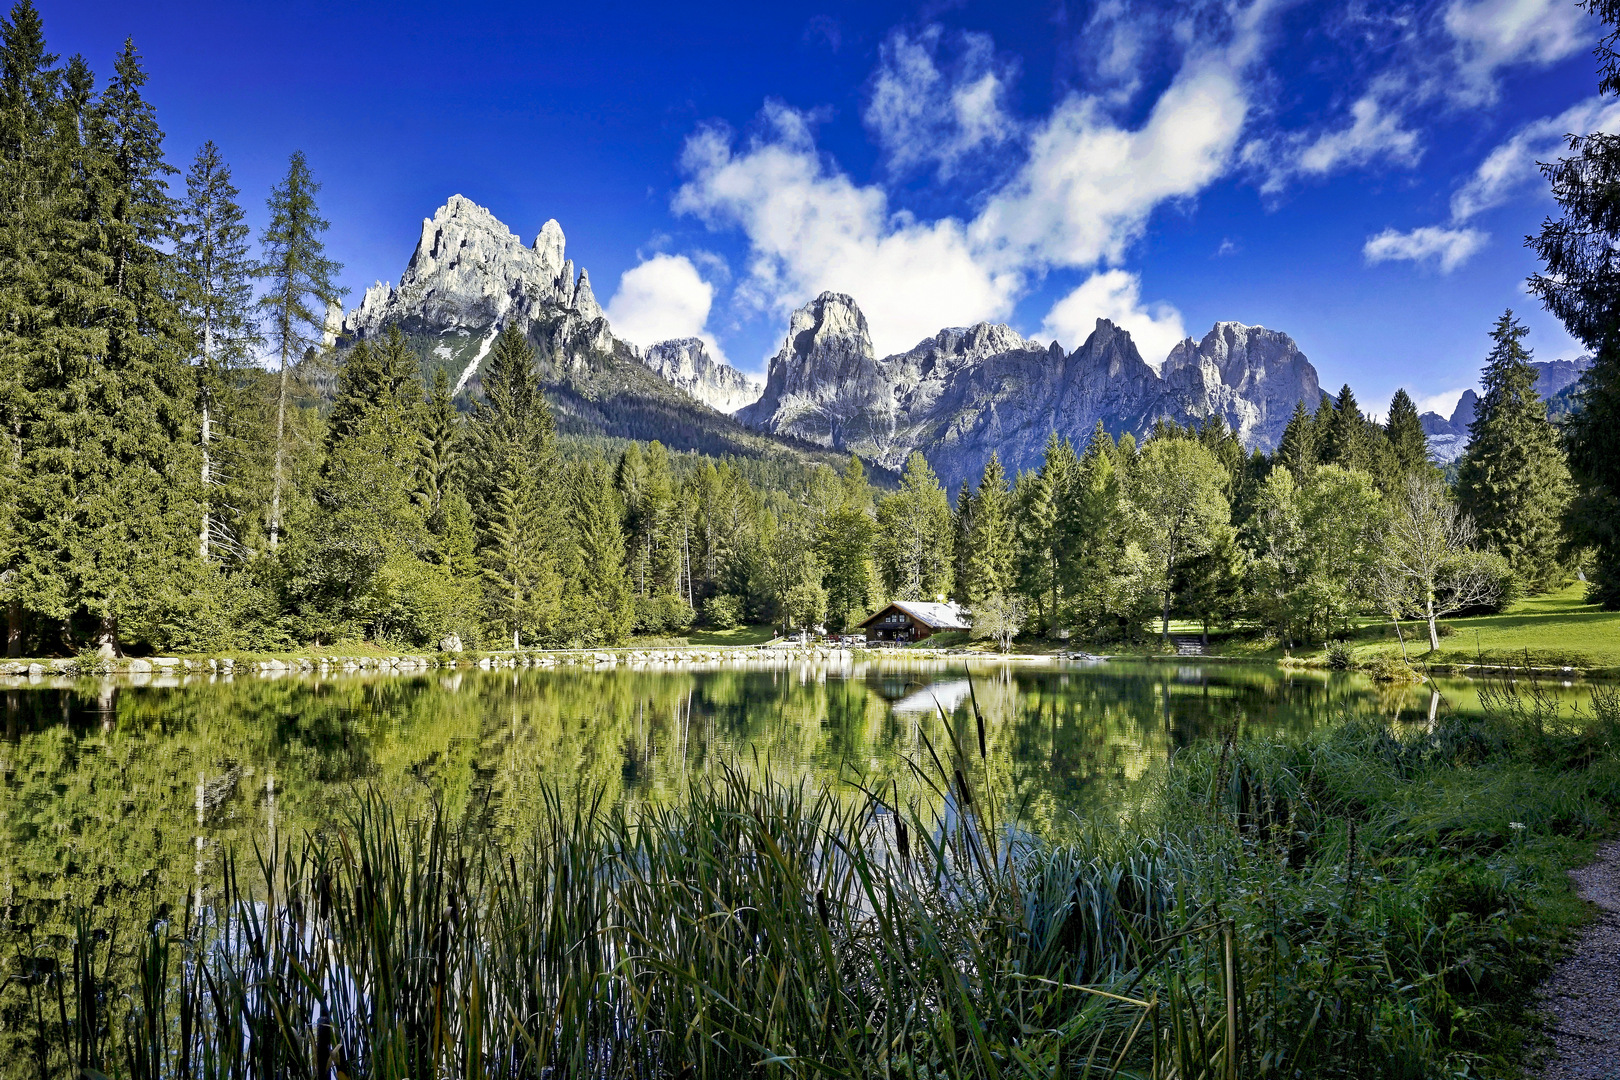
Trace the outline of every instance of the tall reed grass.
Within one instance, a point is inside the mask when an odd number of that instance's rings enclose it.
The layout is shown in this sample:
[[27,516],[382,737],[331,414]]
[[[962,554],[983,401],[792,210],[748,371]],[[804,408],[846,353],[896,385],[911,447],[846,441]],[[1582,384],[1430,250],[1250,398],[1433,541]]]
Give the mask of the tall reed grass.
[[406,820],[374,793],[339,827],[219,864],[203,902],[155,909],[146,927],[101,927],[88,907],[78,912],[71,941],[37,941],[19,931],[11,978],[27,1005],[5,1015],[15,1057],[6,1075],[156,1078],[745,1077],[1198,1077],[1508,1075],[1525,1046],[1529,990],[1577,912],[1559,879],[1620,803],[1620,700],[1599,695],[1590,714],[1565,723],[1501,713],[1406,735],[1360,720],[1303,740],[1224,740],[1178,757],[1149,816],[1122,826],[1092,826],[1061,846],[1023,835],[990,798],[983,726],[959,740],[948,722],[918,768],[936,798],[910,807],[855,780],[860,799],[727,772],[675,805],[628,811],[548,790],[535,831],[508,842],[433,814]]

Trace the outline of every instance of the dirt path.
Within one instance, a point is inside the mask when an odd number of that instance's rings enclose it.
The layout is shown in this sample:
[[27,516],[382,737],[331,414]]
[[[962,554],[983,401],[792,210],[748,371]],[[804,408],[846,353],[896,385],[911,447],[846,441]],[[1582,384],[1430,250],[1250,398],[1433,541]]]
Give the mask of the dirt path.
[[1554,1046],[1546,1066],[1539,1074],[1544,1080],[1614,1080],[1620,1076],[1620,839],[1600,845],[1595,862],[1571,873],[1580,895],[1600,908],[1599,918],[1583,930],[1571,955],[1559,963],[1542,990]]

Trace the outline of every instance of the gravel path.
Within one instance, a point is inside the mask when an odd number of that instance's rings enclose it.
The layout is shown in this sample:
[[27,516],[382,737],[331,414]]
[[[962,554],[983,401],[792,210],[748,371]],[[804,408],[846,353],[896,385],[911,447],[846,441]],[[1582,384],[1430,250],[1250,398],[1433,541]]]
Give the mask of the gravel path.
[[1610,841],[1599,847],[1596,861],[1571,873],[1580,895],[1600,908],[1599,918],[1583,930],[1572,953],[1558,965],[1542,990],[1553,1047],[1548,1063],[1540,1075],[1545,1080],[1617,1080],[1620,1076],[1620,841]]

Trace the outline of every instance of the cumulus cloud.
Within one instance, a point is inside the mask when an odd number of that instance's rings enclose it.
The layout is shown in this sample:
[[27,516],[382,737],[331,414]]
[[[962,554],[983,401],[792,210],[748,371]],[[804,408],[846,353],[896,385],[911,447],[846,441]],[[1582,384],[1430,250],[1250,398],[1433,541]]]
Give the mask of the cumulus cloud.
[[688,140],[681,163],[688,177],[672,202],[676,211],[693,214],[714,228],[738,227],[751,241],[750,274],[739,290],[745,299],[783,315],[826,289],[857,296],[880,353],[906,350],[943,326],[1008,317],[1021,282],[1016,273],[994,271],[976,257],[962,224],[952,217],[926,223],[889,209],[886,193],[878,186],[858,185],[817,154],[805,116],[777,103],[766,107],[767,132],[739,146],[725,128],[706,127]]
[[605,312],[616,335],[645,348],[664,340],[695,337],[703,339],[714,359],[724,361],[724,355],[706,327],[714,296],[714,287],[701,276],[691,260],[683,255],[658,254],[624,272]]
[[1225,52],[1187,62],[1158,99],[1141,127],[1133,130],[1116,122],[1100,98],[1076,95],[1064,100],[1034,134],[1026,162],[1006,187],[994,194],[970,229],[975,245],[1009,265],[1085,267],[1101,261],[1118,262],[1131,242],[1140,236],[1152,211],[1168,201],[1192,198],[1228,172],[1250,105],[1240,66]]
[[1351,107],[1351,124],[1341,129],[1324,133],[1301,148],[1297,160],[1297,169],[1304,174],[1325,175],[1345,166],[1361,167],[1380,159],[1387,159],[1401,165],[1415,165],[1422,154],[1417,133],[1404,126],[1403,118],[1375,97],[1368,95],[1357,100]]
[[858,184],[817,150],[808,115],[768,101],[759,133],[744,140],[723,126],[706,126],[689,137],[680,163],[685,176],[671,207],[716,229],[739,229],[749,240],[750,262],[736,292],[740,301],[784,315],[827,288],[857,297],[880,352],[903,351],[944,326],[1006,319],[1030,282],[1054,269],[1103,270],[1122,261],[1158,207],[1194,198],[1233,169],[1236,145],[1251,112],[1250,79],[1274,0],[1257,0],[1244,8],[1216,5],[1178,31],[1180,66],[1140,121],[1121,121],[1108,95],[1071,93],[1039,122],[1014,124],[1003,101],[1009,69],[996,60],[990,39],[970,35],[949,39],[937,30],[889,38],[866,117],[896,169],[930,163],[947,172],[968,148],[1016,138],[1013,172],[986,191],[977,216],[926,221],[892,208],[882,186]]
[[1592,22],[1578,5],[1567,0],[1454,0],[1444,9],[1443,24],[1453,39],[1458,76],[1452,91],[1466,100],[1493,100],[1496,95],[1496,75],[1501,68],[1516,64],[1547,65],[1571,55],[1586,46],[1592,35]]
[[942,27],[933,24],[916,34],[896,30],[881,47],[879,65],[872,79],[864,120],[884,150],[891,173],[898,175],[932,164],[943,179],[951,176],[969,157],[1007,142],[1017,134],[1019,125],[1005,108],[1005,98],[1016,69],[1011,63],[998,59],[989,35],[964,32],[948,39]]
[[1048,313],[1042,327],[1042,335],[1056,338],[1068,351],[1078,347],[1093,332],[1097,318],[1105,318],[1129,332],[1143,359],[1157,370],[1175,345],[1187,336],[1181,313],[1171,305],[1161,302],[1144,305],[1141,301],[1139,275],[1120,269],[1113,269],[1095,274],[1055,304]]
[[1488,234],[1473,228],[1454,229],[1432,226],[1423,226],[1404,233],[1391,228],[1367,239],[1362,252],[1369,265],[1390,261],[1433,262],[1445,274],[1466,262],[1488,239]]
[[1565,151],[1565,135],[1600,132],[1620,133],[1620,103],[1601,97],[1593,97],[1577,104],[1559,115],[1535,121],[1519,129],[1484,158],[1468,182],[1455,192],[1450,203],[1453,221],[1461,222],[1499,205],[1526,188],[1543,186],[1537,163],[1561,157]]

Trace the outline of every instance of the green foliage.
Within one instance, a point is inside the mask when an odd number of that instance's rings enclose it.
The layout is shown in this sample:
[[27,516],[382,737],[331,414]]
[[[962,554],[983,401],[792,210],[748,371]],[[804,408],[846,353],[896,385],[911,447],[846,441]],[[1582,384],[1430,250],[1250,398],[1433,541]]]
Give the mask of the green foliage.
[[704,601],[702,615],[704,625],[715,630],[732,630],[742,625],[744,612],[742,602],[738,597],[726,594],[717,594]]
[[905,600],[933,600],[952,592],[952,520],[949,499],[923,455],[913,452],[907,460],[899,490],[880,499],[876,508],[877,529],[872,543],[882,589],[891,598]]
[[1559,584],[1563,569],[1559,559],[1560,529],[1569,496],[1568,472],[1556,430],[1547,419],[1545,406],[1534,388],[1536,374],[1522,340],[1529,330],[1505,312],[1491,332],[1495,344],[1481,377],[1483,392],[1470,428],[1471,442],[1459,469],[1458,490],[1461,507],[1474,518],[1484,543],[1506,557],[1529,591],[1542,591]]

